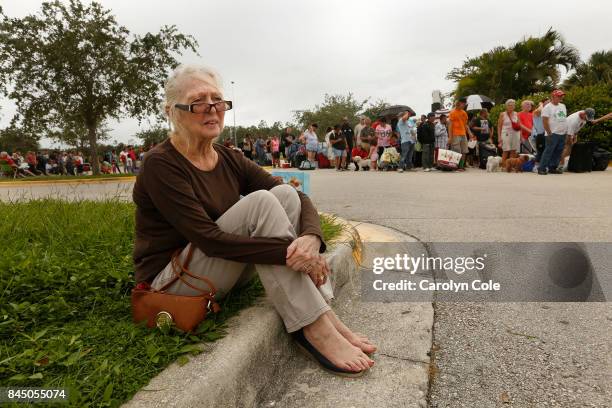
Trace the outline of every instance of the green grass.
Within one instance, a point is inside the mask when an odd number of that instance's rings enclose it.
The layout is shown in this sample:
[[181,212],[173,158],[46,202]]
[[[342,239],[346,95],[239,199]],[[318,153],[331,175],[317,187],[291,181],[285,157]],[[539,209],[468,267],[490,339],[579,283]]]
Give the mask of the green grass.
[[[129,292],[133,285],[131,256],[133,244],[134,204],[115,201],[69,203],[52,199],[12,204],[0,203],[0,236],[3,242],[0,248],[0,386],[65,387],[69,389],[71,406],[119,406],[172,361],[186,364],[190,355],[199,353],[202,342],[214,341],[225,334],[225,320],[252,302],[264,292],[258,280],[238,291],[234,291],[224,300],[221,313],[205,321],[193,336],[173,330],[151,330],[132,324]],[[322,222],[325,239],[331,239],[343,230],[332,218],[323,216]]]
[[48,176],[39,176],[20,178],[14,179],[11,177],[0,177],[0,183],[3,182],[7,183],[10,182],[20,182],[41,181],[45,181],[50,182],[60,180],[88,180],[112,178],[117,178],[134,177],[136,174],[102,174],[98,175],[91,175],[69,176],[52,175]]

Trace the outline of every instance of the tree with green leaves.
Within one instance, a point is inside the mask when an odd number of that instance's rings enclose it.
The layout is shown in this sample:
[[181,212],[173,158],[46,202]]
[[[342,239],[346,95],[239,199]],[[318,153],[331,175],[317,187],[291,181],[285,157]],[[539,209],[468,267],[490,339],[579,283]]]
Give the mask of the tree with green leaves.
[[551,90],[559,84],[561,74],[559,67],[563,67],[567,70],[575,68],[579,61],[579,54],[575,48],[567,44],[561,35],[550,28],[542,37],[529,37],[509,47],[497,47],[477,57],[468,58],[461,67],[451,70],[446,78],[455,81],[457,86],[454,92],[454,96],[466,96],[470,94],[482,94],[490,97],[498,103],[502,103],[508,98],[518,98],[524,95]]
[[17,110],[11,124],[27,129],[31,134],[39,134],[49,130],[60,131],[68,124],[77,124],[86,130],[94,174],[99,172],[97,146],[99,125],[107,119],[129,116],[141,119],[157,113],[161,98],[161,87],[169,71],[179,65],[175,55],[181,55],[184,50],[196,51],[197,43],[193,37],[179,33],[175,26],[163,26],[157,34],[131,35],[127,28],[119,25],[113,15],[96,2],[86,5],[79,0],[70,0],[68,4],[57,0],[43,3],[40,13],[22,18],[8,18],[0,8],[0,92],[17,102]]
[[324,130],[329,127],[342,123],[342,117],[348,117],[350,123],[355,125],[358,113],[362,111],[368,100],[358,101],[354,98],[353,93],[346,95],[332,95],[326,94],[324,100],[323,104],[314,106],[316,107],[312,110],[295,111],[294,115],[296,120],[301,129],[305,129],[310,124],[317,123],[320,129]]
[[38,140],[30,134],[28,134],[25,130],[10,126],[0,130],[0,151],[7,151],[11,153],[18,151],[24,152],[29,151],[37,151],[39,148]]
[[601,83],[612,84],[612,50],[606,51],[599,51],[592,54],[588,61],[578,64],[574,73],[569,76],[564,82],[564,88],[569,89],[578,86],[582,87],[596,85]]
[[161,125],[157,125],[150,128],[136,133],[136,137],[142,140],[142,144],[147,148],[160,143],[164,141],[168,137],[169,129],[166,127]]
[[[264,137],[276,135],[281,135],[286,127],[296,128],[296,125],[289,123],[282,124],[280,121],[275,121],[272,125],[268,125],[265,121],[261,120],[257,126],[237,126],[235,130],[237,143],[240,144],[241,142],[246,136],[248,134],[256,138],[260,136]],[[219,143],[228,138],[230,138],[233,142],[232,128],[226,126],[219,137]]]
[[361,114],[368,117],[373,121],[377,118],[380,112],[387,108],[391,106],[390,104],[382,99],[379,99],[374,102],[369,104],[369,105]]

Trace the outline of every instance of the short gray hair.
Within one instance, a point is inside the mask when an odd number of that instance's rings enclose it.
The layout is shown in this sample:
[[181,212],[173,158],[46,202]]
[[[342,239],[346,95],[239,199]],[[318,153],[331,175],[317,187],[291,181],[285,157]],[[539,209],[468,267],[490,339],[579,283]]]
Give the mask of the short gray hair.
[[222,92],[222,82],[220,76],[212,69],[208,67],[200,65],[193,65],[181,64],[171,72],[165,84],[165,93],[163,105],[164,112],[170,121],[175,130],[176,124],[173,118],[173,113],[175,109],[174,105],[178,102],[184,91],[182,84],[185,79],[190,78],[198,78],[209,84]]
[[513,99],[508,99],[505,103],[505,105],[512,104],[516,105],[516,101]]

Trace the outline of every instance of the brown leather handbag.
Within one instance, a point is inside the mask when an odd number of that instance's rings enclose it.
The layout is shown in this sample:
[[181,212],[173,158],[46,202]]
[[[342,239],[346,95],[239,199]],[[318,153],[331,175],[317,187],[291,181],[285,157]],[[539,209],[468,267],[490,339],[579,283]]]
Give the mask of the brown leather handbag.
[[[193,245],[190,245],[186,259],[182,265],[178,260],[181,250],[177,250],[172,257],[171,264],[175,277],[158,290],[154,290],[141,284],[137,285],[131,292],[131,303],[134,322],[138,323],[143,321],[147,321],[147,327],[151,328],[155,326],[160,327],[171,324],[184,331],[191,332],[206,318],[208,312],[216,313],[221,310],[215,299],[216,289],[213,283],[207,278],[196,275],[189,271],[188,267],[192,257]],[[200,295],[192,296],[177,295],[166,293],[167,288],[177,281],[181,280],[184,284],[200,293]],[[197,287],[185,279],[184,274],[204,282],[210,287],[209,291]]]

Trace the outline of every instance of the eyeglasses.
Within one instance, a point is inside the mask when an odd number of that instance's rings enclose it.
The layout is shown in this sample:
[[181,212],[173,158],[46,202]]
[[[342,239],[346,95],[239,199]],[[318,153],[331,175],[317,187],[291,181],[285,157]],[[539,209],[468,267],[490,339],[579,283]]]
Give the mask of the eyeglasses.
[[232,101],[219,101],[212,103],[200,102],[189,104],[175,104],[175,108],[197,114],[204,113],[209,113],[214,106],[216,112],[227,111],[232,109]]

